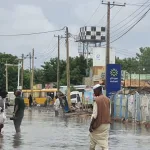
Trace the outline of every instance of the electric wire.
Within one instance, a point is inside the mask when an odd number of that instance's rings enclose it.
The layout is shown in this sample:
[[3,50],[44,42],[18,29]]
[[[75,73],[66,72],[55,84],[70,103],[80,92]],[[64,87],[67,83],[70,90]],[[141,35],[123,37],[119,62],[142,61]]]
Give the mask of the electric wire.
[[119,37],[114,40],[111,41],[111,43],[112,43],[118,40],[124,36],[125,35],[131,30],[144,18],[145,18],[145,17],[150,10],[150,8],[145,12],[147,13],[143,13],[145,14],[132,26],[123,34],[119,36]]
[[27,33],[13,34],[0,34],[0,37],[7,37],[20,36],[24,36],[37,35],[51,33],[56,32],[64,30],[65,27],[61,29],[58,29],[49,31],[37,32]]
[[148,0],[144,3],[143,4],[143,5],[142,5],[132,13],[127,17],[120,22],[115,25],[111,27],[111,29],[119,25],[128,19],[141,9],[145,4],[149,2],[150,0]]
[[93,13],[86,23],[83,25],[86,26],[89,22],[94,16],[97,12],[101,5],[101,0],[98,6]]
[[[111,34],[114,34],[115,33],[124,27],[127,27],[125,26],[127,25],[139,16],[145,9],[146,8],[143,9],[135,16],[135,17],[130,20],[125,24],[113,31]],[[149,7],[150,7],[150,5],[149,5],[145,8]],[[134,23],[137,21],[133,22]],[[132,25],[132,24],[131,23],[131,25]],[[125,28],[125,29],[126,29],[127,28]],[[123,29],[123,31],[124,31],[124,30]]]

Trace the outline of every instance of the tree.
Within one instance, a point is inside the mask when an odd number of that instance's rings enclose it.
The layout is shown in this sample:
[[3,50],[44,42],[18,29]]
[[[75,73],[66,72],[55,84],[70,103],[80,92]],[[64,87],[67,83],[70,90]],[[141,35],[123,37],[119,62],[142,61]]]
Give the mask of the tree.
[[[70,57],[70,83],[74,85],[81,84],[82,84],[82,78],[86,76],[86,72],[89,67],[90,69],[90,65],[92,65],[92,61],[90,59],[89,64],[88,66],[86,60],[83,56],[79,56],[81,57]],[[42,64],[43,72],[43,76],[45,80],[43,81],[48,82],[57,82],[57,58],[53,58],[52,60],[51,58],[49,62],[45,62],[43,66]],[[66,69],[66,61],[62,60],[60,60],[60,85],[65,85],[67,84]]]
[[42,65],[43,71],[44,82],[47,83],[52,82],[56,82],[57,80],[57,68],[56,59],[52,59],[48,62],[44,62],[44,65]]
[[44,79],[43,81],[44,77],[44,73],[43,69],[41,69],[35,68],[34,73],[34,83],[37,84],[44,84]]
[[139,70],[137,68],[139,63],[136,58],[131,57],[133,58],[129,58],[119,59],[119,57],[116,57],[116,64],[121,64],[121,69],[124,70],[125,70],[130,73],[130,72],[133,73],[139,73]]
[[140,48],[140,53],[138,53],[136,54],[136,58],[139,62],[139,67],[141,72],[150,74],[150,47],[146,47],[144,48]]
[[24,69],[24,78],[23,81],[24,79],[24,84],[23,89],[30,89],[30,70],[26,69],[25,71]]
[[[4,89],[6,88],[6,81],[5,76],[6,72],[5,70],[6,66],[5,65],[7,60],[8,65],[9,64],[18,64],[17,56],[14,56],[10,54],[0,53],[0,87]],[[12,91],[13,90],[17,88],[17,67],[8,67],[8,90]]]

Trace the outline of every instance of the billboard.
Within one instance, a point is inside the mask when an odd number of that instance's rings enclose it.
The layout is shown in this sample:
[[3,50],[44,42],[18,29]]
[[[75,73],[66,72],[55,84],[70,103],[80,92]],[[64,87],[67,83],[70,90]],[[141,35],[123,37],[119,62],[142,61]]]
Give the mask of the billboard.
[[106,76],[106,96],[109,97],[110,97],[113,92],[116,92],[120,90],[121,88],[121,65],[117,64],[109,64],[107,65]]
[[[99,47],[95,47],[94,49],[93,47],[93,66],[106,66],[106,48]],[[112,49],[110,49],[110,64],[115,64],[115,51]]]
[[45,84],[45,89],[49,89],[53,88],[53,83],[47,83],[49,84]]

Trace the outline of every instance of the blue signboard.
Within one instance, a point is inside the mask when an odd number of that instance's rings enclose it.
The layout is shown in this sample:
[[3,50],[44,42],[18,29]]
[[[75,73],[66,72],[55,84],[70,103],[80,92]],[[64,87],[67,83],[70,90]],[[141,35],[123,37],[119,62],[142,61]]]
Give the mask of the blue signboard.
[[119,91],[121,88],[121,65],[117,64],[109,64],[107,65],[106,76],[106,96],[109,97],[110,97],[112,93]]

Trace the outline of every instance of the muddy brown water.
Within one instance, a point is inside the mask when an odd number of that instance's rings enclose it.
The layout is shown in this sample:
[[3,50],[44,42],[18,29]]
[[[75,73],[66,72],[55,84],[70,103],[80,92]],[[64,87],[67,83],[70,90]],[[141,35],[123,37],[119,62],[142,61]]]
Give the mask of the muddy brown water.
[[[6,120],[4,129],[0,138],[0,149],[3,150],[60,150],[88,150],[89,144],[88,129],[90,121],[90,117],[64,117],[60,116],[55,118],[53,111],[49,111],[41,110],[43,111],[35,110],[25,110],[25,116],[21,127],[22,131],[20,135],[16,135],[12,121],[8,119]],[[126,125],[119,123],[113,123],[111,126],[110,136],[109,140],[109,144],[110,150],[150,150],[150,130],[146,129],[142,126]],[[8,115],[10,115],[11,110],[8,110]]]

